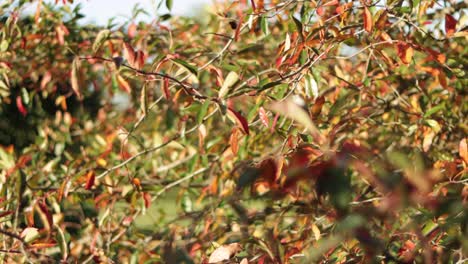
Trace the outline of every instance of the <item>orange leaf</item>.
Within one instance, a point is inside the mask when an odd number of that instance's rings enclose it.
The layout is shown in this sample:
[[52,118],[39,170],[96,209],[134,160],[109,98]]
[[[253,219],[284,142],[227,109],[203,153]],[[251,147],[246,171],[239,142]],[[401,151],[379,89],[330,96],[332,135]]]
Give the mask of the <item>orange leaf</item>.
[[118,83],[120,88],[124,91],[130,94],[131,93],[131,89],[130,85],[121,75],[117,75],[117,81]]
[[236,128],[234,128],[230,136],[230,140],[229,141],[231,150],[234,155],[237,155],[239,147],[238,146],[238,129]]
[[370,11],[367,7],[365,7],[364,12],[364,29],[368,32],[370,33],[372,31],[373,23],[372,19],[372,15]]
[[457,20],[452,16],[448,14],[446,14],[445,17],[445,28],[446,34],[448,37],[452,36],[455,32],[456,30]]
[[53,247],[57,245],[57,243],[35,243],[37,244],[33,244],[29,246],[29,248],[40,249],[44,248],[48,248]]
[[397,52],[398,56],[404,64],[408,64],[410,63],[413,56],[414,51],[410,44],[403,42],[399,42],[396,47],[397,47]]
[[462,159],[463,159],[466,164],[468,164],[468,152],[467,141],[465,137],[464,139],[460,141],[459,146],[459,154]]

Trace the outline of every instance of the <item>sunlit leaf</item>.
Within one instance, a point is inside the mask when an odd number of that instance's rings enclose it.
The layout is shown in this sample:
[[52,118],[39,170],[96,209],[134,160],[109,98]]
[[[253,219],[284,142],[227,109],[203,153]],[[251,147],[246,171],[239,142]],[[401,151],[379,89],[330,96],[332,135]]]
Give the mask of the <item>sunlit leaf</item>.
[[236,83],[239,77],[237,73],[232,71],[230,72],[229,72],[223,83],[222,87],[220,89],[218,95],[219,98],[224,98],[225,96],[228,92],[230,87]]
[[210,256],[208,263],[215,263],[225,261],[230,259],[231,258],[240,251],[242,250],[242,246],[238,243],[232,243],[230,244],[221,246],[216,249]]
[[461,158],[462,158],[466,165],[467,163],[468,165],[468,152],[467,139],[465,138],[461,140],[459,144],[459,154]]
[[81,91],[78,78],[79,59],[80,58],[75,58],[72,63],[71,76],[71,85],[73,90],[79,99],[83,98],[82,97]]
[[110,30],[106,29],[102,30],[97,34],[97,35],[92,47],[93,53],[97,53],[103,44],[105,40],[106,41],[110,35]]

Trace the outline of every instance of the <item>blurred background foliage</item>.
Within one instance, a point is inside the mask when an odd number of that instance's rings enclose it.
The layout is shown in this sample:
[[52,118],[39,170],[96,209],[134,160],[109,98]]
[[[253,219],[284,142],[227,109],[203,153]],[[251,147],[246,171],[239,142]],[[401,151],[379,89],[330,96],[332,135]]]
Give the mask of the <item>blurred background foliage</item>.
[[[81,23],[80,5],[72,7],[68,1],[6,1],[0,4],[0,214],[1,257],[3,262],[138,263],[208,263],[209,255],[220,245],[236,242],[243,248],[224,263],[238,263],[245,258],[251,263],[464,263],[468,257],[467,101],[467,18],[465,1],[300,1],[250,0],[215,2],[210,9],[192,18],[162,15],[147,23],[138,17],[146,11],[133,7],[133,15],[125,24],[111,21],[106,27]],[[177,2],[168,0],[156,2],[170,10]],[[34,14],[24,11],[33,4]]]

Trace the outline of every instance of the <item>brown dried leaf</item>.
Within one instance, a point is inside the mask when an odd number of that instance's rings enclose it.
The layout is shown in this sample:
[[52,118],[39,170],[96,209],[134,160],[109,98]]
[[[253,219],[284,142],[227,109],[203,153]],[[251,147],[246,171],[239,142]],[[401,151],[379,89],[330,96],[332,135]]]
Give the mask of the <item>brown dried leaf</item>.
[[372,15],[370,11],[367,7],[365,7],[364,12],[364,29],[368,32],[370,33],[372,30],[373,26]]

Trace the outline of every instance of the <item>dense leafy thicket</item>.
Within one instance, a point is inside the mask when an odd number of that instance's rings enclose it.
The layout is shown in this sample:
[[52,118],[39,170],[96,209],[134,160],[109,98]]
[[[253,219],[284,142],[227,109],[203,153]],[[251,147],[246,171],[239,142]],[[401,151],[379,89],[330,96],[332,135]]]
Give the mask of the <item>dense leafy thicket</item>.
[[[351,1],[245,0],[216,3],[205,13],[189,18],[162,15],[146,22],[140,18],[149,14],[135,6],[132,17],[124,24],[111,22],[105,27],[82,24],[80,9],[63,0],[52,3],[4,0],[0,6],[0,228],[2,262],[127,263],[275,263],[462,263],[468,259],[467,95],[467,17],[465,1]],[[177,1],[155,2],[170,9]],[[25,12],[34,3],[34,14]]]

